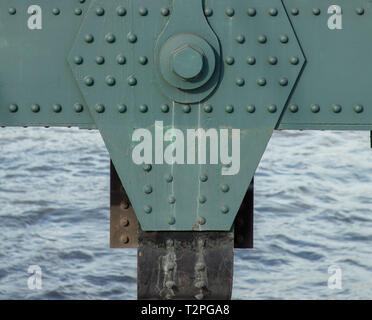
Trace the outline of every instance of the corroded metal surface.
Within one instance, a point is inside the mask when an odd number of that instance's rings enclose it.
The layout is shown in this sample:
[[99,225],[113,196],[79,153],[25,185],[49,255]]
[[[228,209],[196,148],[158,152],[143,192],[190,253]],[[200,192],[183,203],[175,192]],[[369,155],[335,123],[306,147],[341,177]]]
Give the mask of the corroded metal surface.
[[139,230],[138,262],[138,299],[195,299],[199,300],[208,299],[231,299],[233,275],[233,255],[234,237],[233,232],[146,232]]
[[138,244],[137,241],[137,236],[138,222],[132,207],[125,191],[114,167],[111,161],[110,169],[111,173],[110,190],[110,248],[136,248]]

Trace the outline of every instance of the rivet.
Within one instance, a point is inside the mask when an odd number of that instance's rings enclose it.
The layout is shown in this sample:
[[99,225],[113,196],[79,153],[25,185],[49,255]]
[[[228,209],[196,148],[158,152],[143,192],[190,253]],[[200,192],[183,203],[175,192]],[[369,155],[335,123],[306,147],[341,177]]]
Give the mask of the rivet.
[[231,65],[233,65],[235,61],[235,59],[231,56],[229,56],[225,58],[225,60],[226,64]]
[[278,12],[279,11],[275,8],[271,8],[270,10],[269,8],[269,14],[272,16],[277,16]]
[[363,15],[365,11],[363,10],[365,9],[359,7],[357,8],[356,9],[356,13],[359,15]]
[[74,59],[74,63],[78,65],[81,65],[82,64],[84,60],[83,61],[83,57],[79,56],[75,56]]
[[143,166],[143,170],[146,172],[150,172],[152,169],[152,165],[150,164],[144,164]]
[[128,242],[130,241],[128,236],[123,236],[121,239],[124,244],[130,243]]
[[97,56],[95,60],[97,64],[101,65],[104,64],[105,60],[103,56]]
[[243,35],[239,35],[236,37],[236,41],[241,44],[243,44],[245,41],[245,37]]
[[173,196],[169,196],[168,199],[168,203],[170,204],[174,204],[176,202],[176,198]]
[[104,113],[105,109],[105,106],[102,104],[97,104],[95,107],[96,112],[99,113]]
[[205,196],[204,195],[200,195],[202,196],[199,196],[199,203],[204,204],[207,200]]
[[32,104],[31,107],[32,112],[37,113],[40,111],[40,105],[36,104]]
[[139,106],[139,109],[141,113],[146,113],[148,110],[148,106],[145,104],[143,104]]
[[274,65],[276,65],[278,61],[277,57],[273,56],[270,56],[268,59],[269,64]]
[[247,13],[248,15],[252,17],[256,15],[256,9],[254,8],[248,8]]
[[265,86],[266,84],[267,83],[265,78],[262,77],[257,80],[257,84],[260,86]]
[[117,106],[118,108],[119,113],[125,113],[127,110],[127,106],[124,104],[120,104]]
[[206,182],[208,180],[208,176],[205,174],[201,174],[200,177],[200,181],[202,182]]
[[234,9],[230,7],[226,8],[225,12],[227,16],[232,17],[235,13]]
[[365,108],[361,105],[358,105],[354,106],[354,111],[357,113],[362,113],[364,109]]
[[321,12],[322,11],[318,8],[314,8],[313,7],[312,12],[314,15],[319,15]]
[[85,37],[85,42],[90,43],[92,43],[94,40],[94,36],[91,34],[87,34]]
[[168,183],[174,182],[173,181],[173,176],[170,174],[166,174],[164,177],[165,181]]
[[92,77],[88,76],[84,77],[84,82],[86,85],[87,86],[93,86],[94,84],[94,79]]
[[198,224],[201,225],[205,225],[206,221],[207,220],[203,217],[199,217],[198,220]]
[[134,76],[130,76],[128,79],[128,84],[131,86],[135,86],[137,84],[137,80]]
[[80,113],[83,111],[83,106],[81,104],[77,103],[74,105],[74,108],[75,112]]
[[60,9],[58,8],[54,8],[53,7],[52,12],[54,15],[59,15],[60,13]]
[[125,217],[122,221],[122,226],[124,227],[128,227],[130,223],[128,219],[126,218]]
[[191,106],[189,105],[183,105],[183,107],[182,108],[184,113],[190,113],[191,111]]
[[256,109],[255,105],[247,105],[247,112],[252,113],[254,113]]
[[241,87],[244,86],[245,82],[245,80],[243,78],[239,77],[235,79],[237,80],[235,81],[237,86]]
[[225,107],[225,111],[228,113],[233,113],[234,109],[234,106],[230,104]]
[[297,105],[296,104],[292,104],[289,106],[289,110],[293,113],[299,112],[298,111],[299,109]]
[[287,43],[288,43],[289,39],[287,35],[281,35],[280,38],[280,42],[284,44]]
[[277,109],[277,106],[273,104],[272,104],[267,107],[267,108],[270,113],[276,113]]
[[152,211],[152,207],[150,205],[146,205],[145,207],[144,205],[144,212],[148,214],[150,214]]
[[9,8],[8,11],[10,15],[12,15],[16,14],[16,9],[12,7],[13,8]]
[[164,113],[168,113],[169,111],[169,106],[167,104],[163,104],[161,107],[161,111]]
[[317,104],[312,104],[311,107],[310,106],[312,112],[314,113],[318,113],[320,110],[320,106]]
[[332,107],[333,112],[335,113],[339,113],[343,110],[342,109],[341,105],[337,104],[333,104]]
[[255,57],[251,56],[248,56],[247,58],[247,62],[249,65],[253,65],[257,62],[256,61]]
[[297,8],[293,8],[291,9],[291,13],[293,16],[297,16],[299,14],[299,10]]
[[225,184],[222,184],[220,187],[222,192],[227,193],[230,189],[229,185]]
[[122,201],[120,204],[120,208],[123,210],[128,210],[130,206],[129,202],[127,201]]
[[116,60],[118,64],[123,65],[126,63],[126,59],[125,56],[120,54],[120,55],[117,56]]
[[107,85],[110,86],[114,86],[116,84],[116,80],[113,76],[109,75],[110,76],[107,76],[105,80]]
[[134,33],[130,32],[129,32],[127,36],[128,41],[131,43],[135,43],[137,41],[137,37]]
[[169,225],[173,225],[177,222],[176,221],[175,217],[169,217],[168,223]]
[[109,33],[105,36],[105,38],[106,42],[110,43],[114,43],[116,40],[116,39],[114,35],[115,34]]
[[96,15],[99,16],[103,16],[105,12],[105,11],[102,7],[98,7],[96,10]]
[[60,113],[62,110],[62,106],[59,104],[54,104],[52,107],[54,112],[56,113]]
[[284,77],[282,77],[279,81],[280,86],[287,86],[288,84],[288,79]]
[[142,16],[147,16],[148,12],[148,9],[144,7],[140,7],[138,12],[140,12],[138,13]]
[[205,8],[204,12],[205,16],[209,17],[213,15],[213,10],[210,8]]
[[124,7],[120,6],[121,7],[118,7],[116,11],[119,16],[125,16],[127,12],[127,11]]
[[213,109],[212,105],[209,104],[204,106],[204,110],[206,113],[210,113],[214,110]]
[[9,111],[12,113],[14,113],[18,111],[18,105],[14,104],[10,104],[9,107]]
[[140,61],[138,62],[142,65],[146,65],[148,61],[148,58],[145,56],[140,56],[138,61]]
[[144,193],[147,194],[151,194],[153,190],[151,185],[145,185],[143,189]]
[[259,35],[258,38],[258,42],[262,44],[266,43],[267,41],[267,37],[264,35]]
[[80,8],[76,8],[74,11],[75,15],[79,15],[78,16],[82,14],[82,9]]
[[164,16],[168,16],[170,12],[168,8],[162,8],[161,11],[161,15]]
[[223,214],[227,214],[229,211],[229,207],[225,205],[222,205],[221,207],[221,211]]
[[297,65],[299,62],[299,58],[298,57],[292,56],[290,59],[290,63],[293,65]]

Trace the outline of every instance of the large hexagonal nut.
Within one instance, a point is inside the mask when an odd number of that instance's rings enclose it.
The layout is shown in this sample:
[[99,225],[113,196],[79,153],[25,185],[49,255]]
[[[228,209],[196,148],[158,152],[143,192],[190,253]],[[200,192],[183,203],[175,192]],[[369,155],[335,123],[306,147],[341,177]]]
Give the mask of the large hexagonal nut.
[[196,78],[202,73],[204,65],[204,53],[189,45],[184,45],[172,53],[172,71],[179,77],[186,81],[191,81]]

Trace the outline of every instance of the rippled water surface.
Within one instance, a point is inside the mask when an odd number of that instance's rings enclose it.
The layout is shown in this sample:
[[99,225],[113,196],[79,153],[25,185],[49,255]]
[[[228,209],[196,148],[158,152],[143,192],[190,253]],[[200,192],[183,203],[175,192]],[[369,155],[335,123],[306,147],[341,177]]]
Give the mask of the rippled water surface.
[[[257,172],[255,183],[255,249],[247,251],[235,250],[235,261],[233,299],[370,299],[372,294],[372,156],[368,132],[293,132],[275,132]],[[0,129],[0,299],[136,299],[136,250],[109,250],[109,157],[98,132],[69,129],[7,129]],[[36,291],[29,290],[27,284],[29,265],[39,265],[42,269],[43,289]],[[332,264],[342,269],[342,289],[328,289],[328,269]]]

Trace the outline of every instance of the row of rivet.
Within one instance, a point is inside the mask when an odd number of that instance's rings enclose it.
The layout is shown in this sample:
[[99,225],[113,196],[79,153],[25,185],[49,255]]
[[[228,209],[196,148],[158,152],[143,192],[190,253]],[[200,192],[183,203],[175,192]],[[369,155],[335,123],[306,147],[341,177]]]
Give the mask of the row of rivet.
[[[263,44],[267,43],[268,40],[266,35],[260,34],[259,36],[258,34],[257,40],[259,43]],[[246,43],[245,42],[246,39],[244,35],[240,34],[235,37],[236,42],[240,44]],[[285,44],[288,43],[289,39],[287,35],[281,35],[279,38],[279,40],[280,42]]]
[[[125,56],[121,54],[119,54],[116,58],[116,62],[121,65],[127,64],[126,63],[127,61]],[[75,56],[74,59],[74,63],[77,65],[82,65],[84,62],[84,58],[81,56]],[[95,59],[95,61],[98,65],[102,65],[106,62],[105,57],[101,56],[97,56]],[[148,62],[148,58],[145,56],[140,56],[138,59],[138,63],[142,65],[146,65]]]
[[[364,8],[359,7],[355,9],[356,14],[359,15],[363,15],[365,12]],[[313,8],[312,10],[312,14],[316,16],[319,16],[321,14],[321,10],[318,8]],[[291,9],[291,13],[293,16],[297,16],[300,12],[298,8],[293,8]]]
[[[248,56],[246,59],[247,64],[252,65],[256,65],[257,61],[255,57],[253,56]],[[269,64],[274,65],[278,64],[279,61],[277,57],[275,56],[270,56],[267,61],[268,61]],[[226,64],[229,65],[233,65],[235,62],[235,58],[231,56],[227,56],[225,59]],[[300,61],[298,57],[294,56],[292,56],[291,58],[290,56],[289,62],[293,65],[298,65],[299,61]]]
[[[116,9],[118,16],[125,16],[127,13],[127,9],[121,6]],[[148,9],[144,7],[140,7],[138,11],[141,16],[147,16],[148,14]],[[97,16],[102,16],[106,13],[105,12],[104,8],[100,7],[95,10]],[[162,16],[168,16],[170,12],[168,8],[161,8],[160,12]],[[16,8],[12,7],[8,9],[8,13],[11,15],[15,15],[17,12]],[[59,15],[62,11],[58,8],[53,8],[51,12],[55,15]],[[75,15],[81,15],[82,13],[82,9],[77,7],[74,11]]]
[[[335,113],[340,113],[342,110],[342,106],[338,104],[333,104],[331,107],[332,111]],[[312,104],[310,107],[311,112],[315,113],[319,113],[321,109],[319,105],[317,104]],[[357,113],[361,113],[364,111],[364,107],[362,105],[358,104],[353,107],[353,110]],[[298,105],[294,104],[289,105],[289,109],[292,113],[296,113],[300,110],[299,109]]]
[[[106,85],[111,86],[115,86],[116,84],[116,80],[113,76],[109,75],[105,78]],[[87,76],[83,79],[86,86],[91,87],[93,86],[95,82],[94,78],[90,76]],[[136,86],[138,82],[137,81],[136,77],[132,75],[132,76],[128,77],[127,81],[129,86]],[[240,77],[236,77],[235,84],[240,87],[243,87],[246,83],[244,78]],[[267,85],[267,80],[263,77],[259,77],[256,82],[259,86],[263,87]],[[283,87],[287,86],[289,82],[287,78],[283,77],[279,79],[278,84]],[[185,112],[188,113],[191,111],[189,106],[187,105],[183,107]]]
[[[32,104],[30,108],[32,112],[37,113],[41,111],[41,108],[39,104]],[[84,110],[84,108],[82,104],[76,103],[74,106],[74,108],[75,112],[80,113]],[[62,112],[62,106],[59,104],[55,104],[52,106],[52,110],[56,113],[58,113]],[[19,109],[18,105],[16,104],[10,104],[9,107],[9,111],[13,113],[16,113]]]
[[[117,14],[120,16],[125,16],[127,13],[127,11],[125,7],[119,6],[116,10]],[[138,10],[139,15],[144,17],[148,15],[149,14],[149,10],[145,7],[140,7]],[[162,16],[167,16],[171,13],[170,12],[169,8],[165,7],[164,7],[160,9],[160,12]],[[97,16],[102,16],[106,13],[105,12],[104,8],[100,7],[99,7],[97,8],[96,8],[95,12]]]

